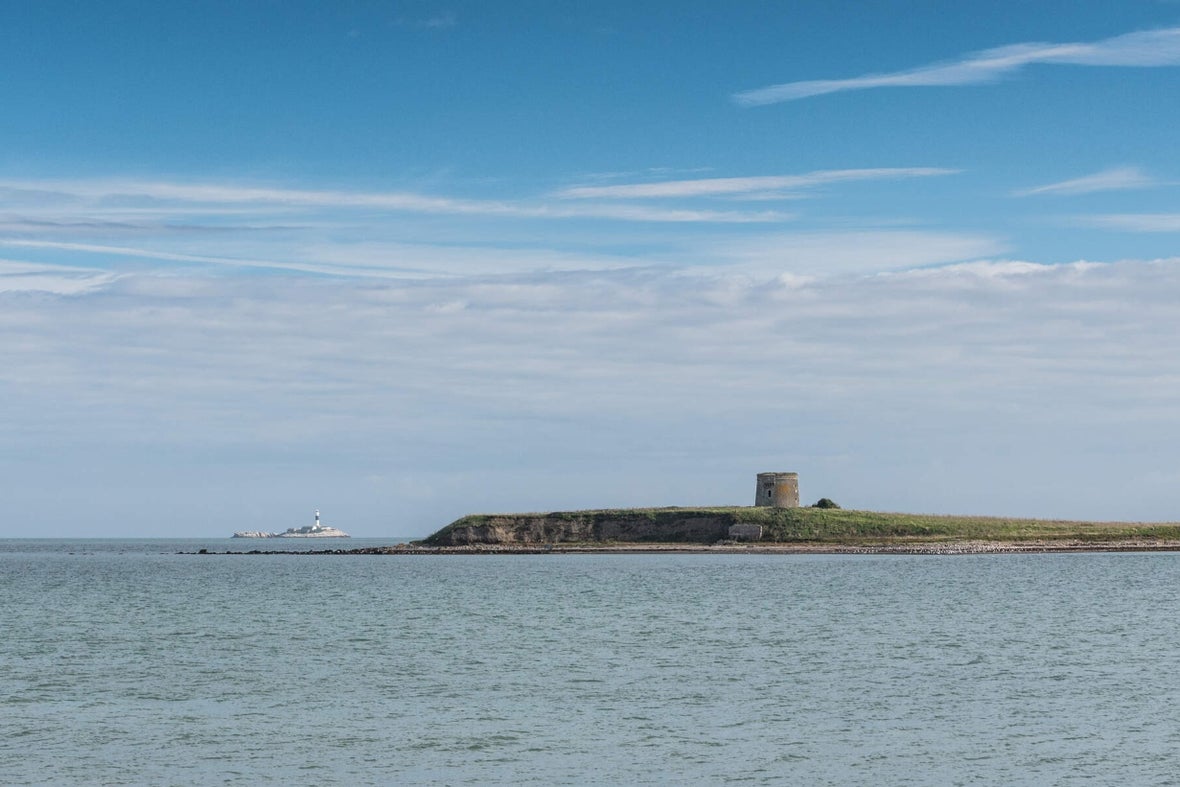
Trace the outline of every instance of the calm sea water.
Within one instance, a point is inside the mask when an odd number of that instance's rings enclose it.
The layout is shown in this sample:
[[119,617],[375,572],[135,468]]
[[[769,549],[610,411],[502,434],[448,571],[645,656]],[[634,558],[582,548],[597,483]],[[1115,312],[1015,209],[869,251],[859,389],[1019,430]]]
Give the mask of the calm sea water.
[[1180,773],[1180,620],[1176,607],[1180,554],[1006,555],[944,557],[661,555],[426,556],[178,555],[177,550],[241,548],[227,540],[194,542],[78,541],[0,541],[0,784],[579,784],[583,783],[1014,784],[1176,784]]

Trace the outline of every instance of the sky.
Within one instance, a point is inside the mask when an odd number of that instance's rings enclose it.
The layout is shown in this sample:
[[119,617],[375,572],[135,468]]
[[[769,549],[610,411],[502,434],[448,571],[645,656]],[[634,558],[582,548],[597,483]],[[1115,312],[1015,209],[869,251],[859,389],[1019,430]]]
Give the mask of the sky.
[[0,537],[211,537],[309,524],[317,507],[326,523],[363,537],[424,535],[467,513],[642,506],[752,504],[756,472],[797,471],[805,503],[826,496],[851,509],[1107,520],[1180,521],[1180,3],[1162,0],[1006,2],[534,2],[348,1],[0,2]]

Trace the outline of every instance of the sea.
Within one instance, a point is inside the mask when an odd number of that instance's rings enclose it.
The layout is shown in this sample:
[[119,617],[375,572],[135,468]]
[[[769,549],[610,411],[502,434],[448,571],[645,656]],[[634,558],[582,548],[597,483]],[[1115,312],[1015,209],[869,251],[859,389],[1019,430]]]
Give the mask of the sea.
[[[241,540],[0,540],[0,783],[7,785],[778,784],[821,785],[1160,785],[1180,783],[1180,553],[1016,554],[937,556],[676,554],[418,555],[223,554],[244,548]],[[391,541],[354,539],[343,542],[281,542],[283,548],[360,547]]]

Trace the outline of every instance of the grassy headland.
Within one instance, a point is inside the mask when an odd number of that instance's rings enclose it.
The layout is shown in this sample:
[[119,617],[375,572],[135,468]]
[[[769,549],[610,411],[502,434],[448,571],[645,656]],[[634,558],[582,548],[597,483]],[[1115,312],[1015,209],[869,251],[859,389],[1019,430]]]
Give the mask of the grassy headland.
[[906,544],[932,542],[1078,542],[1098,544],[1125,541],[1180,541],[1180,523],[1096,522],[993,517],[934,515],[812,508],[722,507],[597,510],[525,514],[485,514],[468,516],[453,522],[420,543],[425,546],[580,544],[659,543],[715,543],[726,538],[730,525],[749,524],[762,526],[761,544]]

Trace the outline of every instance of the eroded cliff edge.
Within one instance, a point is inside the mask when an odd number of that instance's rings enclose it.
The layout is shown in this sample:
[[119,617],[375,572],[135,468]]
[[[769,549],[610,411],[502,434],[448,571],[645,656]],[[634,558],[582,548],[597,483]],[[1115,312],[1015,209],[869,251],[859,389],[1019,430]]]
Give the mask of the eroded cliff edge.
[[520,514],[472,515],[458,519],[421,542],[429,546],[460,546],[476,544],[533,545],[552,543],[611,542],[676,542],[713,543],[727,537],[729,527],[737,521],[730,512],[693,509],[628,509],[617,510],[584,511]]

